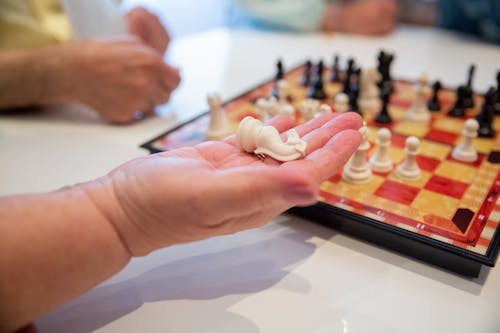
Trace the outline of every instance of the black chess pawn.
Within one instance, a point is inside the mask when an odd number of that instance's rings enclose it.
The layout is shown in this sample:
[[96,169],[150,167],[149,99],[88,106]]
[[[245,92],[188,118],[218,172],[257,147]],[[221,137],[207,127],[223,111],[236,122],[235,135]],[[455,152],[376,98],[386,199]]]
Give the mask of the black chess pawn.
[[311,81],[312,69],[312,63],[309,59],[305,64],[304,67],[304,72],[300,83],[301,85],[306,87],[310,85]]
[[359,97],[359,89],[355,89],[357,88],[351,90],[349,96],[348,94],[349,102],[349,111],[355,112],[361,115],[361,111],[359,107],[358,101]]
[[315,71],[314,75],[323,79],[324,69],[324,63],[321,59],[315,67]]
[[391,94],[390,91],[381,91],[381,95],[382,105],[381,111],[378,114],[375,119],[375,122],[381,124],[387,124],[392,122],[392,119],[388,110],[389,103]]
[[498,71],[496,77],[497,84],[496,91],[497,92],[496,96],[495,111],[496,114],[500,114],[500,71]]
[[472,108],[475,106],[474,99],[474,94],[473,90],[472,83],[474,77],[475,69],[475,65],[473,64],[469,66],[467,84],[465,85],[464,96],[464,104],[466,108]]
[[464,86],[460,86],[457,88],[456,95],[456,99],[455,103],[452,108],[448,111],[448,115],[454,117],[465,117],[466,106],[465,105],[465,93],[466,87]]
[[344,79],[343,88],[342,92],[349,96],[350,94],[351,88],[351,84],[352,76],[354,72],[355,68],[355,63],[353,58],[349,58],[347,64],[347,68]]
[[279,59],[276,64],[276,71],[274,85],[271,95],[277,98],[278,98],[278,88],[277,86],[279,81],[283,79],[284,77],[284,70],[283,63],[281,59]]
[[442,88],[441,82],[438,80],[439,81],[435,81],[432,87],[433,91],[433,94],[430,101],[428,103],[428,109],[431,111],[436,112],[441,110],[441,105],[439,101],[439,93]]
[[309,86],[308,93],[308,97],[313,99],[322,100],[326,99],[327,97],[326,93],[324,89],[324,84],[321,76],[315,76],[312,85]]
[[335,54],[331,72],[330,82],[339,82],[341,81],[339,65],[339,56]]
[[487,92],[484,97],[484,101],[482,106],[481,111],[476,118],[479,124],[478,135],[480,137],[486,137],[490,138],[494,136],[493,122],[495,117],[494,106],[497,97],[497,93],[494,87],[491,87]]
[[351,76],[349,94],[348,93],[349,100],[350,110],[359,114],[362,115],[358,103],[360,91],[360,86],[359,81],[361,73],[361,69],[359,68],[354,70]]
[[283,63],[281,59],[279,59],[276,64],[276,71],[275,80],[278,81],[283,79],[284,77],[284,70]]

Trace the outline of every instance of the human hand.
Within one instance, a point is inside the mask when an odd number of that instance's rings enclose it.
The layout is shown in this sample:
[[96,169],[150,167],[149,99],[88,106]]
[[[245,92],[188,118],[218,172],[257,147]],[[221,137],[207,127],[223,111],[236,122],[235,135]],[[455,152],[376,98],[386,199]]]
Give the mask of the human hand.
[[130,33],[139,37],[147,44],[156,50],[161,54],[164,54],[170,41],[170,36],[160,21],[157,16],[142,7],[135,7],[125,15],[128,24]]
[[321,26],[322,30],[329,31],[333,30],[343,32],[367,35],[377,35],[389,33],[393,30],[396,24],[398,16],[398,4],[396,0],[362,0],[344,4],[329,4],[326,7]]
[[[234,134],[223,141],[216,142],[210,141],[192,147],[182,148],[137,159],[123,165],[97,181],[87,185],[87,194],[103,214],[114,226],[125,246],[133,256],[141,256],[161,247],[199,240],[214,236],[233,233],[265,224],[273,217],[296,205],[310,205],[317,200],[319,185],[337,171],[347,160],[358,146],[361,139],[358,131],[363,121],[356,113],[346,113],[339,115],[329,114],[318,117],[296,128],[298,133],[307,143],[306,155],[304,159],[281,163],[269,157],[262,161],[238,148]],[[283,133],[294,125],[289,117],[280,116],[269,122]]]
[[50,53],[39,55],[48,61],[57,62],[53,76],[52,89],[55,101],[76,101],[91,107],[97,111],[102,117],[116,123],[126,123],[132,121],[138,111],[145,113],[151,113],[155,106],[167,102],[171,93],[178,85],[180,81],[179,71],[165,63],[159,53],[136,38],[128,38],[119,40],[96,40],[70,43],[51,48]]

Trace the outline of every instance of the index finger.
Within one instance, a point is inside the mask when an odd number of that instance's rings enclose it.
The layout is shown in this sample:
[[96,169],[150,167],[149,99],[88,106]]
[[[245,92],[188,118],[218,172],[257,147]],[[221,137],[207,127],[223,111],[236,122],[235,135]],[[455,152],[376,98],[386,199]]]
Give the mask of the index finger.
[[318,185],[332,176],[344,165],[361,143],[361,136],[358,130],[351,129],[347,129],[333,136],[323,147],[316,150],[305,157],[305,159],[288,162],[282,164],[281,167],[286,168],[292,168],[311,176]]

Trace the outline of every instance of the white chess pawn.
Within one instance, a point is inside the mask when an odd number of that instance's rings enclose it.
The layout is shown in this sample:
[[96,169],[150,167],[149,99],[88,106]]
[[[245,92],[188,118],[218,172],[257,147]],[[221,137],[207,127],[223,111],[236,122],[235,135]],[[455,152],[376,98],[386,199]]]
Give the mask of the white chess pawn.
[[370,182],[372,176],[372,172],[366,159],[366,155],[370,145],[368,141],[368,129],[365,122],[365,125],[359,129],[363,139],[362,142],[358,148],[348,162],[344,168],[342,175],[342,179],[346,182],[354,184],[364,184]]
[[347,112],[349,109],[349,99],[346,93],[338,93],[335,95],[334,102],[334,108],[335,112],[340,113]]
[[413,181],[419,179],[421,175],[421,171],[416,160],[416,155],[418,154],[420,142],[418,138],[414,136],[411,136],[406,139],[405,147],[405,151],[406,155],[404,159],[398,166],[396,169],[396,175],[403,180]]
[[424,92],[425,92],[425,96],[426,98],[430,96],[431,92],[430,86],[429,82],[430,82],[428,74],[426,72],[422,72],[420,76],[418,77],[417,81],[419,85],[426,88]]
[[220,94],[216,93],[212,93],[207,96],[207,100],[210,107],[210,121],[208,129],[205,136],[206,140],[219,140],[224,138],[231,133],[231,129],[228,122],[226,115],[222,107],[222,100]]
[[283,115],[293,116],[295,112],[295,110],[293,106],[289,103],[287,99],[289,90],[288,82],[285,80],[279,80],[277,83],[278,90],[277,111],[278,114]]
[[322,115],[331,113],[333,112],[331,106],[327,104],[321,104],[319,108],[319,110],[315,115],[315,117],[318,117]]
[[374,68],[370,68],[361,72],[360,83],[360,94],[358,102],[359,106],[363,113],[368,112],[374,112],[379,111],[381,107],[380,90],[377,84],[381,79],[380,73]]
[[315,116],[319,109],[320,105],[319,101],[314,99],[307,98],[303,100],[302,100],[300,109],[302,117],[304,121],[307,121],[311,119]]
[[388,148],[391,143],[391,133],[389,129],[385,128],[378,129],[376,142],[378,149],[370,158],[369,161],[370,166],[373,171],[385,173],[390,171],[393,167],[393,164],[388,154]]
[[263,119],[267,119],[269,117],[268,112],[268,100],[262,97],[260,98],[258,98],[255,104],[256,109],[255,110],[258,115]]
[[261,116],[262,120],[266,120],[275,116],[279,114],[280,111],[277,99],[273,96],[272,96],[268,98],[259,98],[256,102],[256,113]]
[[277,88],[278,102],[281,103],[288,103],[287,99],[288,93],[288,83],[286,80],[282,79],[277,82]]
[[463,139],[461,143],[453,149],[452,153],[452,157],[457,160],[465,162],[474,162],[477,160],[478,156],[476,148],[474,146],[473,139],[478,136],[478,131],[479,125],[476,119],[471,118],[465,121],[464,127],[462,133]]
[[430,94],[431,90],[428,77],[426,73],[423,73],[419,78],[417,82],[414,87],[415,95],[413,103],[407,111],[405,115],[405,120],[421,123],[425,123],[429,122],[431,118],[431,114],[427,106],[427,100]]

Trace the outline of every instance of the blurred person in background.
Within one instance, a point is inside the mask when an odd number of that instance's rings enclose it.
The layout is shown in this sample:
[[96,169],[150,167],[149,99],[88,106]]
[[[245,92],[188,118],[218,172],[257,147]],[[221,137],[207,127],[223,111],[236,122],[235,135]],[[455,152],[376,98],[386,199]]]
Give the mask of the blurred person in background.
[[60,2],[56,0],[1,0],[0,5],[0,111],[14,108],[49,105],[54,103],[77,102],[93,108],[106,120],[117,123],[125,123],[135,120],[138,115],[151,113],[155,106],[167,102],[173,90],[178,86],[180,79],[179,70],[163,62],[163,55],[167,49],[170,38],[166,30],[155,15],[143,8],[135,8],[124,15],[128,28],[128,34],[123,37],[105,40],[90,40],[72,41],[71,28]]

